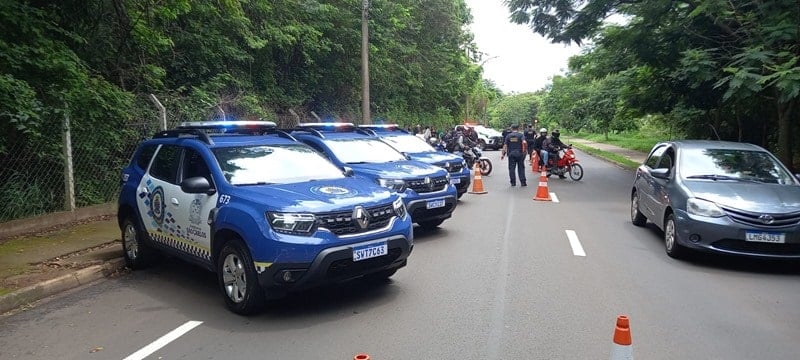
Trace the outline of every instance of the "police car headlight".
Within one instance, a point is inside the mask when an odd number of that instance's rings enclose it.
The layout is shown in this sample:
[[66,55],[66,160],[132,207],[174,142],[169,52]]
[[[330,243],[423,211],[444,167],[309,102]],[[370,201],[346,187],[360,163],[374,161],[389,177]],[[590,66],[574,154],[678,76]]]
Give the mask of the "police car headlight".
[[393,190],[397,192],[404,192],[406,189],[406,184],[404,180],[400,179],[386,179],[379,178],[377,181],[379,185]]
[[393,208],[396,214],[399,218],[404,218],[407,212],[405,205],[401,198],[397,198],[393,203]]
[[295,213],[283,213],[269,212],[267,215],[267,220],[274,231],[281,233],[300,235],[306,235],[311,233],[315,230],[316,218],[313,214]]

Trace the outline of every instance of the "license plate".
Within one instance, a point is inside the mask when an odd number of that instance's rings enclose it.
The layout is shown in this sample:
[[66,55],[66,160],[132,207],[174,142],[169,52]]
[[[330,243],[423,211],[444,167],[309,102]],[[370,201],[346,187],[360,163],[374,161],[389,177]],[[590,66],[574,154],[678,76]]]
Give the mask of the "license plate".
[[450,183],[456,185],[454,184],[459,184],[461,183],[461,179],[459,178],[451,178],[451,179]]
[[443,199],[438,199],[440,200],[436,200],[428,201],[426,204],[427,209],[433,209],[443,207],[445,206],[445,200]]
[[785,243],[785,233],[769,232],[758,232],[746,231],[746,241],[754,242],[777,243]]
[[353,248],[353,262],[386,255],[388,252],[388,247],[386,242],[379,243],[375,243],[358,246]]

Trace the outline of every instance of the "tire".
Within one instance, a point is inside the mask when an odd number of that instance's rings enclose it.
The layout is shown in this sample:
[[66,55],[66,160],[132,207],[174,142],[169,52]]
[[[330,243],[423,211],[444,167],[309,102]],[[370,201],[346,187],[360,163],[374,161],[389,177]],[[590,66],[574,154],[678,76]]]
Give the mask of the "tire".
[[435,220],[423,221],[418,223],[423,229],[428,230],[433,230],[439,227],[444,221],[444,219],[439,219]]
[[249,315],[254,314],[262,310],[266,301],[263,289],[259,285],[254,264],[248,249],[239,239],[234,239],[227,242],[223,247],[217,260],[217,265],[216,269],[219,285],[225,299],[226,305],[232,312],[243,315]]
[[579,181],[582,179],[584,172],[583,174],[583,169],[581,165],[576,163],[572,165],[569,174],[570,178],[574,181]]
[[631,207],[630,211],[631,219],[632,224],[640,227],[646,224],[647,220],[644,214],[640,212],[639,207],[639,196],[637,191],[634,191],[631,197]]
[[460,193],[457,194],[457,199],[459,199],[466,193],[464,192]]
[[673,258],[678,259],[685,257],[687,250],[684,246],[678,243],[676,234],[677,232],[674,219],[674,215],[670,213],[667,216],[664,223],[664,232],[665,248],[667,255]]
[[493,169],[493,166],[490,160],[486,159],[480,159],[479,162],[481,168],[481,172],[482,176],[486,176],[490,175]]
[[133,270],[139,270],[145,268],[151,264],[154,256],[152,249],[144,243],[146,235],[134,218],[129,216],[123,220],[121,228],[121,234],[123,253],[126,266]]

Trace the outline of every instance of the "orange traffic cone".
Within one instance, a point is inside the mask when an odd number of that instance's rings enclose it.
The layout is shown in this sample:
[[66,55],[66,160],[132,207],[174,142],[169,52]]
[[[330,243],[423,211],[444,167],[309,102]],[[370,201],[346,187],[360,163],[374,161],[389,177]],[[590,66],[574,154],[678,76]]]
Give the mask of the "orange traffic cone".
[[531,169],[533,173],[538,172],[540,171],[539,167],[539,163],[540,159],[538,154],[535,150],[530,154],[532,154],[531,159]]
[[367,354],[356,354],[353,359],[356,360],[370,360],[370,356]]
[[633,360],[632,351],[632,342],[629,324],[629,318],[624,315],[619,315],[616,321],[616,326],[613,341],[613,346],[611,356],[611,360]]
[[476,161],[473,168],[473,189],[468,193],[475,194],[484,194],[488,193],[483,186],[481,170],[478,163]]
[[540,177],[539,184],[536,195],[535,194],[534,200],[543,201],[552,201],[551,197],[550,197],[548,188],[547,183],[547,177],[546,172],[547,171],[543,170]]

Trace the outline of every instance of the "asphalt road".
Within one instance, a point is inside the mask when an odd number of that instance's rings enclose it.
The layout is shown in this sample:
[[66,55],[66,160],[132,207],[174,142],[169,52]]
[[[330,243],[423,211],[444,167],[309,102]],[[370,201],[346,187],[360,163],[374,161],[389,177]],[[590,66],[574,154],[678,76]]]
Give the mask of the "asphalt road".
[[436,232],[416,232],[416,245],[408,265],[383,285],[356,281],[341,286],[311,291],[272,303],[267,313],[249,319],[227,312],[212,275],[192,266],[174,261],[75,290],[30,310],[0,320],[0,359],[352,359],[356,353],[369,353],[372,359],[608,359],[616,316],[624,313],[630,317],[634,357],[642,359],[797,359],[800,352],[800,272],[798,264],[778,264],[713,256],[696,256],[690,261],[676,261],[665,256],[660,232],[655,227],[635,228],[628,219],[628,193],[633,174],[578,152],[586,173],[582,182],[553,178],[547,183],[559,202],[533,202],[538,177],[529,173],[528,188],[509,187],[505,164],[494,151],[485,153],[495,161],[495,173],[483,179],[488,195],[465,195],[453,217]]

